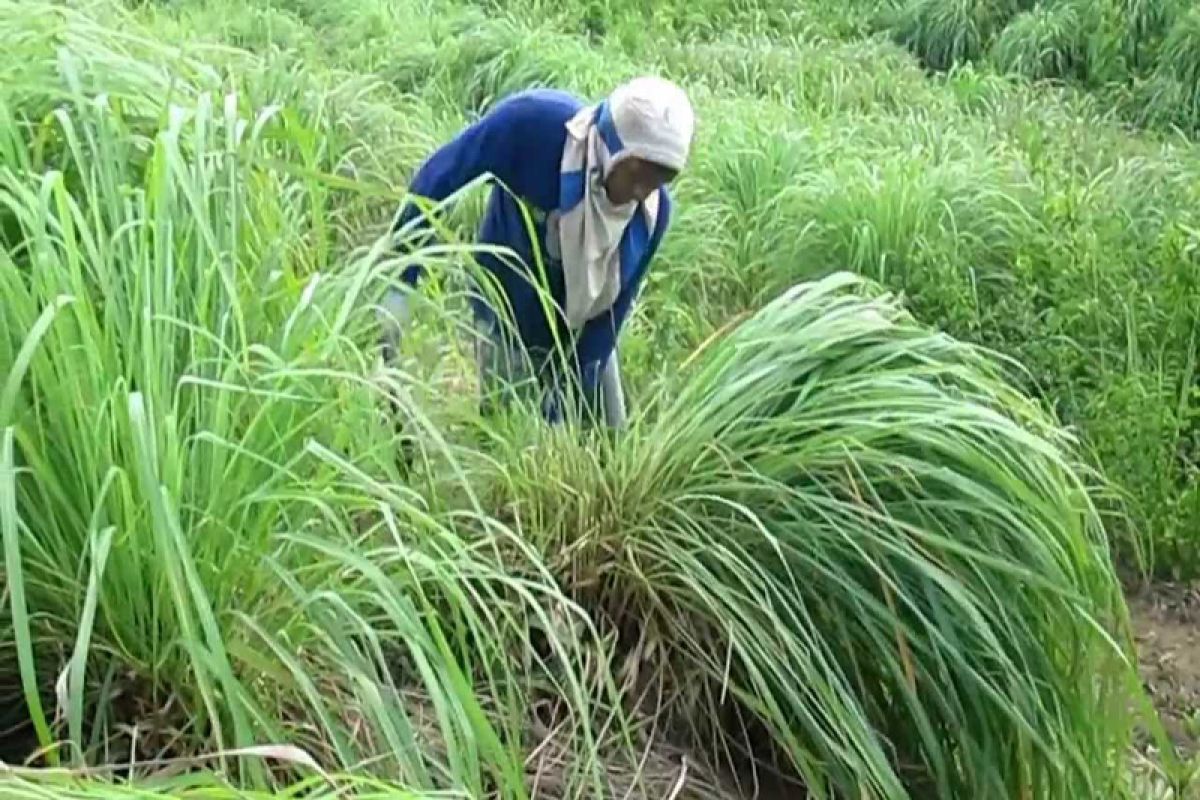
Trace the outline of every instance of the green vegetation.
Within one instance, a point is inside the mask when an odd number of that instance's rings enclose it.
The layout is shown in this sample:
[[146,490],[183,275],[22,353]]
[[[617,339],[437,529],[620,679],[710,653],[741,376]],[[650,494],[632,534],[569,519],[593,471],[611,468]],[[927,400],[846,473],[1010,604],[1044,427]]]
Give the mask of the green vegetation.
[[923,63],[933,69],[945,70],[960,62],[977,59],[983,55],[988,44],[1022,8],[1017,0],[914,0],[898,13],[894,24],[897,38],[919,55]]
[[875,17],[877,27],[911,49],[930,69],[945,70],[970,62],[989,62],[1002,72],[1035,80],[1062,81],[1098,93],[1118,110],[1122,118],[1139,125],[1180,130],[1192,137],[1200,133],[1200,110],[1195,97],[1200,53],[1200,8],[1187,0],[906,0]]
[[[1081,29],[1078,4],[752,2],[737,0],[552,4],[534,0],[181,0],[171,3],[0,3],[0,590],[0,728],[24,742],[0,761],[27,757],[59,771],[0,772],[0,795],[19,797],[225,796],[295,780],[293,796],[419,797],[450,789],[472,797],[734,797],[730,782],[778,772],[820,797],[1143,797],[1126,754],[1135,723],[1155,730],[1130,667],[1126,614],[1112,558],[1148,573],[1200,570],[1200,435],[1196,366],[1200,305],[1200,158],[1190,141],[1161,132],[1198,110],[1196,12],[1113,0],[1129,29]],[[547,428],[520,412],[487,426],[476,415],[460,288],[478,193],[447,216],[447,245],[417,254],[433,271],[401,369],[376,363],[374,302],[400,266],[379,239],[420,159],[503,93],[543,83],[599,97],[620,79],[653,70],[685,83],[700,114],[695,162],[676,184],[677,218],[621,347],[636,424],[618,438]],[[1129,92],[1163,92],[1135,134],[1096,78],[1111,68],[1137,76]],[[398,403],[420,450],[413,475],[398,474],[388,401]],[[146,794],[127,787],[92,767],[133,763]],[[1161,769],[1179,784],[1186,773],[1166,749]],[[1027,80],[1072,76],[1070,88]]]
[[1085,4],[1064,3],[1051,7],[1038,7],[1017,15],[996,39],[992,47],[992,58],[1000,69],[1036,80],[1071,77],[1083,80],[1087,79],[1088,51],[1087,43],[1080,31],[1086,31],[1088,8]]

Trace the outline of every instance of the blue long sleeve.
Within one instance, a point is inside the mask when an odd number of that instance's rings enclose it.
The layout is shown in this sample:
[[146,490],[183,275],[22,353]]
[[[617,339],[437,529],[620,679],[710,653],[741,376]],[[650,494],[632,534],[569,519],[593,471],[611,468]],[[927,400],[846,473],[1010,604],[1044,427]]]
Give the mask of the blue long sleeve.
[[[411,194],[437,202],[441,202],[472,181],[485,174],[490,174],[505,184],[513,183],[513,163],[531,118],[538,110],[527,97],[514,97],[498,104],[486,115],[460,132],[455,138],[440,148],[427,159],[412,179],[409,190]],[[430,223],[416,202],[408,201],[393,224],[393,233],[417,219],[411,238],[407,238],[402,249],[408,251],[430,243],[434,239]],[[424,272],[424,265],[414,264],[405,269],[401,276],[403,281],[414,287]]]
[[[431,215],[421,206],[441,203],[480,177],[493,177],[491,196],[476,238],[477,243],[502,248],[516,255],[516,263],[494,252],[476,253],[475,260],[498,282],[505,303],[513,310],[516,339],[532,352],[550,353],[566,331],[561,313],[547,312],[530,270],[537,257],[546,253],[546,220],[564,204],[561,164],[568,123],[584,106],[584,100],[569,93],[551,89],[532,89],[508,97],[436,151],[419,168],[408,186],[411,197],[397,214],[391,230],[404,238],[394,246],[402,254],[435,242]],[[629,228],[622,242],[622,287],[612,307],[577,331],[567,359],[575,363],[550,365],[543,377],[548,386],[568,377],[582,392],[584,402],[595,403],[601,372],[608,362],[669,222],[670,199],[664,187],[652,231],[641,219]],[[564,281],[561,264],[551,261],[547,287],[557,303],[563,303]],[[413,288],[425,274],[425,264],[413,263],[404,268],[399,278]],[[476,314],[485,321],[497,313],[482,296],[471,298]]]

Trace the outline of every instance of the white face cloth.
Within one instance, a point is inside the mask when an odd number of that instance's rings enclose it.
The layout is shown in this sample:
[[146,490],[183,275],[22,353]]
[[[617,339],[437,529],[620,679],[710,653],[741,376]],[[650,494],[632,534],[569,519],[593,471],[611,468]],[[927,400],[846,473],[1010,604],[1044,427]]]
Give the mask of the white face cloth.
[[608,111],[622,148],[611,153],[597,124],[597,104],[583,109],[567,124],[568,134],[560,168],[563,173],[583,171],[584,183],[583,199],[558,219],[558,242],[564,269],[566,319],[572,331],[610,308],[621,289],[620,244],[623,233],[639,207],[637,201],[618,206],[611,203],[603,183],[612,168],[626,158],[636,157],[681,171],[687,159],[694,127],[694,113],[685,93],[674,84],[658,78],[644,76],[615,89],[608,101]]

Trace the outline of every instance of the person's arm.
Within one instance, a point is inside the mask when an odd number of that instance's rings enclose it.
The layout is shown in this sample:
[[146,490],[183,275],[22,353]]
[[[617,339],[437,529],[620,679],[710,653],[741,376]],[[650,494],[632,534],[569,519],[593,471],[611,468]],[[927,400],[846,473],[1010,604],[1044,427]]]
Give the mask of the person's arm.
[[576,341],[575,354],[584,401],[593,409],[597,407],[600,375],[615,347],[618,336],[641,289],[647,272],[670,222],[671,205],[668,193],[664,190],[660,196],[657,224],[648,244],[641,263],[629,282],[624,285],[609,310],[585,323]]
[[[478,177],[489,174],[513,188],[516,157],[538,120],[537,116],[545,107],[535,99],[522,94],[500,102],[479,120],[465,128],[452,140],[433,153],[417,171],[410,184],[409,193],[415,197],[403,205],[392,226],[393,235],[405,228],[402,241],[394,243],[393,251],[404,255],[432,242],[434,238],[430,220],[415,198],[423,198],[436,204],[441,202]],[[401,271],[400,278],[404,286],[390,289],[385,293],[379,315],[383,330],[382,343],[385,362],[392,363],[399,351],[402,332],[410,315],[408,293],[413,290],[425,269],[420,262],[410,264]]]
[[[514,157],[527,134],[529,120],[536,112],[535,101],[527,97],[517,96],[500,102],[483,117],[460,132],[455,138],[432,154],[417,171],[409,187],[409,193],[437,204],[482,175],[489,174],[508,185],[512,186]],[[404,204],[392,227],[393,234],[412,223],[398,249],[402,252],[408,252],[434,241],[430,223],[416,200]],[[412,264],[402,272],[401,279],[412,288],[425,271],[422,264]]]

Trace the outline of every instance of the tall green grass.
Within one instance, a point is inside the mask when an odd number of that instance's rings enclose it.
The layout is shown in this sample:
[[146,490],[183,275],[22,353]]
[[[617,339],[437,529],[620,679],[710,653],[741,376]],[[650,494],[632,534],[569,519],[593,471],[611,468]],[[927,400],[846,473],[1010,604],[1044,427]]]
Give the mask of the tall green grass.
[[[415,254],[446,280],[430,294],[400,370],[376,363],[373,300],[400,266],[369,234],[403,194],[394,186],[438,138],[504,91],[540,78],[600,91],[609,54],[540,20],[498,20],[475,38],[447,25],[445,60],[426,50],[392,62],[407,92],[285,54],[165,48],[126,17],[120,34],[64,7],[8,7],[2,20],[15,54],[0,102],[0,311],[0,536],[5,544],[0,696],[16,698],[48,761],[74,767],[210,754],[234,785],[262,790],[312,770],[305,762],[270,764],[237,748],[292,744],[329,772],[394,782],[376,791],[511,797],[723,796],[714,773],[802,782],[814,797],[1121,796],[1129,722],[1123,609],[1082,448],[1025,389],[1046,385],[1076,418],[1092,424],[1131,396],[1113,392],[1118,374],[1143,391],[1153,375],[1183,414],[1188,308],[1156,302],[1188,291],[1186,216],[1163,211],[1194,190],[1181,157],[1122,161],[1123,150],[1070,158],[1079,124],[1066,109],[1000,84],[913,85],[910,105],[880,75],[854,75],[883,45],[831,55],[823,84],[805,83],[766,57],[727,82],[707,73],[694,90],[705,122],[695,164],[676,186],[680,214],[624,350],[637,393],[634,428],[612,441],[516,415],[480,421],[458,351],[454,287],[470,251],[454,242]],[[345,8],[296,3],[290,38],[328,28],[321,61],[404,4],[356,0]],[[346,59],[384,73],[390,52],[440,24],[377,31]],[[419,443],[414,473],[398,473],[391,402]],[[970,339],[993,339],[1032,365],[1028,376]],[[1148,472],[1174,500],[1187,472]],[[1145,280],[1129,253],[1177,266]],[[170,30],[170,14],[149,8],[139,18]],[[904,302],[845,269],[906,291]],[[1104,462],[1125,465],[1111,431]],[[46,781],[22,774],[20,790],[41,791]],[[1170,334],[1154,352],[1140,344],[1163,330]],[[678,50],[690,59],[725,40]]]
[[1193,6],[1189,11],[1180,15],[1167,34],[1160,53],[1159,71],[1177,81],[1182,90],[1178,99],[1180,106],[1177,111],[1181,119],[1200,120],[1200,8]]
[[[677,361],[715,329],[791,283],[845,265],[905,291],[921,316],[960,336],[1020,358],[1037,380],[1027,388],[1051,402],[1101,456],[1104,469],[1129,492],[1132,527],[1120,540],[1124,557],[1157,543],[1149,570],[1195,570],[1194,519],[1186,491],[1196,463],[1186,408],[1158,399],[1187,385],[1188,318],[1184,274],[1193,262],[1187,232],[1200,225],[1185,184],[1197,168],[1193,149],[1130,135],[1118,119],[1133,111],[1146,115],[1178,109],[1181,84],[1167,74],[1112,97],[1071,85],[1051,88],[967,67],[931,80],[900,47],[881,41],[830,42],[816,33],[760,26],[753,4],[731,6],[721,29],[675,28],[622,3],[605,3],[602,13],[625,25],[619,32],[580,34],[571,12],[531,3],[475,4],[405,0],[348,0],[334,7],[307,2],[288,5],[289,18],[308,33],[289,27],[280,42],[299,51],[279,53],[265,25],[251,38],[270,66],[263,80],[250,68],[236,71],[256,91],[274,92],[335,122],[335,150],[349,153],[335,169],[380,183],[402,182],[429,151],[501,94],[532,83],[558,85],[596,98],[622,77],[644,70],[664,72],[689,86],[704,120],[692,168],[678,182],[676,225],[630,328],[627,374],[636,388]],[[1089,86],[1110,82],[1107,60],[1124,58],[1118,5],[1106,4],[1079,29],[1076,53]],[[194,0],[145,15],[170,38],[211,22],[238,18],[237,6],[224,0]],[[328,206],[344,241],[356,241],[381,226],[395,204],[341,193]],[[1110,411],[1135,405],[1141,433],[1128,443]],[[1147,32],[1174,20],[1170,4],[1142,4]],[[1185,443],[1181,448],[1151,431],[1153,419]],[[382,80],[345,82],[346,69],[367,72]],[[290,68],[296,63],[319,67],[320,78]],[[829,8],[806,5],[797,14],[834,14]],[[842,16],[873,14],[865,5],[838,11]],[[1045,7],[1045,13],[1065,13],[1066,3]],[[1115,368],[1122,350],[1130,367]]]
[[[393,785],[364,778],[336,776],[320,776],[294,783],[279,791],[254,791],[237,787],[218,774],[196,770],[183,776],[163,777],[145,781],[121,782],[63,771],[20,769],[0,778],[0,791],[7,800],[150,800],[156,798],[223,800],[257,800],[261,798],[332,798],[350,796],[371,800],[429,800],[440,795],[418,794]],[[261,753],[286,760],[295,757],[278,747],[276,753]]]
[[945,70],[961,62],[976,59],[983,55],[992,39],[1026,5],[1018,0],[913,0],[896,15],[892,23],[895,37],[915,52],[922,63],[932,69]]
[[1195,7],[1179,0],[1102,0],[1093,3],[1074,0],[1047,0],[1043,2],[975,2],[971,0],[910,0],[896,10],[883,13],[880,19],[892,38],[907,46],[926,67],[944,72],[970,64],[990,62],[999,72],[1031,79],[1064,81],[1093,92],[1115,107],[1127,121],[1155,130],[1181,129],[1192,138],[1199,129],[1193,112],[1187,68],[1193,37]]
[[[391,426],[379,412],[398,377],[376,373],[370,348],[370,260],[323,272],[333,253],[319,185],[296,180],[271,163],[303,164],[306,145],[327,138],[287,112],[244,108],[233,93],[162,106],[161,127],[146,128],[111,98],[81,94],[36,128],[6,106],[0,202],[17,240],[0,260],[2,464],[0,490],[6,585],[0,682],[23,689],[22,701],[49,762],[111,763],[277,742],[297,743],[326,765],[350,770],[366,763],[416,789],[456,788],[476,795],[493,785],[505,796],[522,796],[528,717],[542,669],[509,660],[556,593],[551,585],[515,581],[486,555],[486,538],[456,535],[459,524],[395,481]],[[553,641],[543,659],[565,659],[567,673],[544,678],[579,721],[591,703],[574,668],[579,641]],[[569,771],[586,778],[594,768],[598,744],[585,730]],[[257,763],[230,758],[243,780],[266,777]],[[493,547],[515,534],[494,527]]]
[[657,717],[718,760],[757,757],[822,796],[1100,796],[1114,793],[1122,778],[1104,764],[1126,734],[1118,704],[1127,686],[1120,651],[1105,635],[1124,615],[1102,531],[1073,455],[1074,446],[1041,411],[1011,390],[989,355],[919,326],[891,299],[842,272],[784,293],[700,354],[618,447],[595,454],[560,436],[548,436],[539,448],[499,456],[496,467],[506,502],[570,594],[617,637],[627,687],[646,696]]
[[1016,16],[997,38],[991,49],[991,53],[999,68],[1007,72],[1027,76],[1034,79],[1080,77],[1086,69],[1086,32],[1085,19],[1079,12],[1087,10],[1081,6],[1066,3],[1053,7],[1038,7]]

